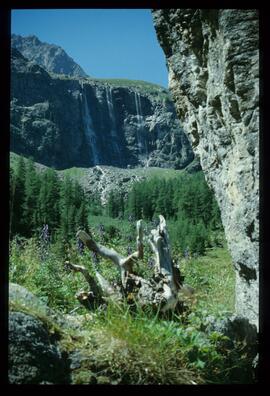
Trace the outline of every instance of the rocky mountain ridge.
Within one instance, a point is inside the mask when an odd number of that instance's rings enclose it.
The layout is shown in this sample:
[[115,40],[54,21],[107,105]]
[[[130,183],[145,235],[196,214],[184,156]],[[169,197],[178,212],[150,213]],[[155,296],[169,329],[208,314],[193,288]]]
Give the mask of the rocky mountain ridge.
[[109,165],[119,167],[135,166],[166,167],[181,169],[188,165],[194,157],[190,144],[181,127],[175,111],[174,105],[168,93],[164,88],[143,82],[126,82],[115,80],[102,80],[56,75],[50,73],[27,59],[17,50],[13,48],[11,64],[11,151],[31,157],[37,162],[60,169],[74,167],[88,167],[98,165]]
[[45,69],[49,72],[52,72],[58,74],[63,74],[78,77],[86,77],[87,75],[83,69],[59,46],[40,41],[35,35],[25,37],[19,36],[21,35],[12,34],[11,39],[11,46],[16,49],[20,51],[24,57],[37,64]]

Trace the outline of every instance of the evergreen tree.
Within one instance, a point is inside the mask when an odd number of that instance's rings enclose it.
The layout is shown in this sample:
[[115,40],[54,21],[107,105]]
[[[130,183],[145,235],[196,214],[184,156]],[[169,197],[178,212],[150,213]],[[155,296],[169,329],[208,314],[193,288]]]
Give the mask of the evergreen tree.
[[196,253],[202,256],[205,252],[206,247],[208,239],[207,231],[203,223],[199,222],[198,224],[192,226],[189,239],[189,245],[192,252],[192,253]]
[[88,198],[86,201],[86,205],[88,208],[89,213],[95,216],[97,216],[102,215],[103,211],[103,208],[100,201],[99,197],[97,197],[93,192]]
[[61,183],[60,194],[60,201],[59,206],[60,204],[60,235],[63,240],[68,242],[69,238],[74,236],[75,228],[71,229],[75,219],[71,217],[75,215],[75,211],[71,209],[73,204],[73,193],[74,191],[72,182],[70,178],[66,177]]
[[11,240],[12,235],[12,231],[13,231],[12,227],[13,213],[14,197],[15,185],[15,176],[13,168],[10,168],[9,179],[9,195],[10,199],[9,204],[9,211],[10,215],[9,220],[9,236]]
[[10,207],[11,205],[10,220],[10,233],[12,237],[16,234],[25,235],[25,224],[22,217],[22,207],[25,197],[25,162],[23,157],[19,157],[16,169],[12,177],[11,194],[11,200]]
[[107,212],[109,217],[116,218],[118,215],[118,210],[119,210],[117,198],[116,193],[113,191],[111,191],[109,195],[108,201],[107,204]]
[[174,214],[173,207],[174,188],[173,180],[168,180],[166,184],[166,196],[165,200],[166,204],[166,217],[168,218],[172,218]]
[[84,230],[87,232],[89,231],[88,222],[88,212],[85,200],[84,198],[79,208],[76,213],[75,218],[76,229],[80,229],[79,228]]
[[40,227],[44,224],[48,224],[50,230],[55,231],[59,226],[60,217],[59,208],[59,201],[60,191],[59,180],[55,171],[51,169],[47,169],[41,176],[40,179],[41,185],[38,198],[38,209],[37,220]]
[[[73,193],[73,204],[71,209],[70,218],[74,217],[74,225],[75,229],[73,229],[73,233],[76,229],[80,228],[83,229],[87,231],[88,229],[88,215],[87,202],[86,198],[85,193],[82,187],[77,181],[74,182]],[[72,222],[70,226],[71,228],[72,224]]]
[[166,217],[166,211],[167,197],[166,184],[165,180],[161,180],[163,181],[159,182],[157,198],[156,199],[155,211],[156,215],[162,214],[163,215]]
[[127,208],[126,213],[127,213],[129,217],[130,215],[134,217],[134,218],[138,218],[139,211],[137,202],[138,200],[137,193],[137,189],[135,184],[128,196],[127,204]]
[[38,198],[40,185],[39,178],[35,169],[34,162],[31,160],[27,160],[26,164],[25,181],[25,193],[24,200],[22,206],[22,221],[24,225],[26,237],[30,237],[33,233],[33,232],[37,230],[38,226],[37,220],[37,216]]

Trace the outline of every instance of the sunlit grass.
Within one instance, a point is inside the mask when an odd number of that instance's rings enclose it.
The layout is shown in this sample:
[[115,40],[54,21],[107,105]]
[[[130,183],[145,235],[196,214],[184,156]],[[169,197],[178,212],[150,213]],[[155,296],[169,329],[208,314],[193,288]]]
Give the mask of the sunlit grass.
[[[112,304],[89,313],[76,300],[75,293],[83,288],[88,289],[82,274],[65,271],[63,264],[64,258],[57,250],[57,246],[51,246],[43,259],[38,241],[32,238],[18,243],[14,241],[11,245],[10,260],[10,281],[23,285],[39,297],[58,313],[62,315],[76,309],[74,320],[79,323],[77,330],[66,326],[63,330],[42,312],[34,308],[22,305],[21,302],[10,302],[10,310],[18,310],[36,316],[48,326],[50,332],[57,332],[61,338],[60,345],[62,349],[70,352],[78,350],[87,357],[81,367],[73,372],[73,383],[88,383],[91,372],[96,377],[100,376],[115,384],[189,384],[212,383],[230,383],[232,367],[245,366],[245,356],[239,352],[230,350],[223,346],[223,336],[217,332],[209,333],[203,331],[206,317],[213,314],[216,318],[234,310],[234,273],[228,251],[224,248],[216,248],[207,251],[205,256],[189,260],[180,259],[180,268],[185,277],[185,283],[195,288],[196,301],[183,316],[175,316],[169,320],[161,319],[152,312],[130,310],[126,302],[117,305]],[[79,255],[74,244],[69,250],[68,254],[71,261],[85,266],[92,272],[92,259],[89,252]],[[117,269],[108,261],[100,260],[98,267],[101,273],[110,280],[117,279]],[[112,239],[110,245],[124,254],[125,244],[122,239]],[[234,376],[232,381],[237,383],[238,379]],[[147,265],[146,261],[142,261],[140,265]],[[103,220],[99,217],[97,223]],[[126,222],[126,228],[131,226]]]
[[[141,384],[193,384],[202,382],[199,372],[196,368],[189,365],[189,360],[185,354],[181,344],[179,336],[177,334],[177,325],[170,326],[166,322],[162,322],[153,317],[147,315],[143,312],[139,310],[133,315],[126,304],[120,305],[110,305],[106,311],[98,314],[93,322],[86,325],[89,329],[90,335],[89,339],[84,347],[89,354],[88,369],[93,370],[93,368],[101,374],[109,377],[117,383],[138,385]],[[93,351],[93,344],[96,345]]]
[[197,258],[187,259],[181,259],[181,270],[185,278],[185,282],[194,288],[196,292],[197,303],[201,306],[203,305],[210,313],[219,313],[221,309],[230,312],[234,312],[235,300],[235,273],[230,255],[226,248],[217,248],[207,249],[206,254]]

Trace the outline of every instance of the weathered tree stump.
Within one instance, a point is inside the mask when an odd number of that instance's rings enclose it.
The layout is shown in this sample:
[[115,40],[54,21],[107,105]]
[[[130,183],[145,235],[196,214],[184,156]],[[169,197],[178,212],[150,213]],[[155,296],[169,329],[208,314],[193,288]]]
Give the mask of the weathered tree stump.
[[87,307],[91,308],[109,300],[116,301],[130,300],[141,307],[151,307],[162,313],[178,310],[183,305],[178,293],[182,286],[182,279],[179,269],[172,260],[168,233],[165,218],[161,215],[159,217],[159,224],[156,229],[152,229],[148,241],[155,257],[154,264],[154,271],[153,276],[149,279],[145,279],[135,274],[133,269],[134,265],[138,260],[143,259],[144,253],[142,220],[137,221],[137,239],[136,237],[137,250],[128,256],[124,257],[114,250],[97,243],[92,237],[91,233],[88,234],[84,231],[78,231],[77,236],[85,245],[88,249],[105,258],[113,262],[119,269],[121,276],[121,285],[113,286],[94,268],[95,276],[91,276],[85,267],[66,262],[65,264],[75,271],[81,272],[85,278],[89,286],[89,292],[78,292],[77,297],[80,302]]

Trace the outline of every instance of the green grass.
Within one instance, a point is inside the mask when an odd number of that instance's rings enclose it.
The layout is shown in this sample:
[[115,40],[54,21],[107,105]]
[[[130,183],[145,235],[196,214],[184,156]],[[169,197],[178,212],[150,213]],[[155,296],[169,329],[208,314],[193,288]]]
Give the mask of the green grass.
[[102,374],[111,378],[117,383],[138,385],[143,384],[190,384],[194,382],[199,383],[202,381],[198,372],[194,367],[189,366],[189,362],[182,350],[179,338],[175,332],[177,325],[173,329],[164,322],[164,324],[153,317],[148,317],[142,312],[138,311],[135,315],[130,313],[128,306],[124,305],[120,306],[110,305],[106,311],[98,315],[92,325],[87,325],[91,334],[91,340],[95,340],[95,344],[99,346],[91,351],[90,368],[93,370],[93,362],[102,373]]
[[109,78],[90,78],[90,80],[93,80],[99,82],[106,83],[117,86],[132,87],[137,87],[148,90],[159,91],[163,91],[167,92],[166,88],[160,85],[148,82],[141,80],[133,80],[121,78],[122,79],[113,78],[107,79]]
[[178,170],[166,168],[162,168],[153,167],[149,168],[144,168],[142,169],[142,173],[148,178],[163,178],[167,180],[170,179],[177,177],[185,172],[184,170]]
[[[169,90],[164,87],[160,85],[145,81],[141,80],[133,80],[122,78],[97,78],[88,76],[79,79],[90,83],[93,82],[104,84],[104,83],[109,84],[113,86],[120,87],[134,88],[141,91],[152,94],[157,95],[161,98],[169,98]],[[78,77],[61,74],[53,73],[51,72],[50,74],[53,79],[60,80],[68,81],[73,80],[78,80]]]
[[[180,257],[180,268],[185,277],[185,282],[195,288],[196,299],[183,316],[176,316],[168,320],[161,319],[150,312],[146,312],[139,309],[135,312],[129,311],[127,303],[110,305],[105,309],[97,309],[89,314],[82,306],[75,313],[74,320],[81,324],[76,329],[69,327],[61,328],[40,312],[11,301],[10,309],[22,311],[38,317],[46,324],[50,332],[56,332],[60,338],[60,348],[68,352],[79,350],[86,358],[80,367],[72,371],[72,383],[83,384],[92,382],[122,384],[170,384],[241,383],[241,376],[235,375],[246,366],[245,356],[241,349],[230,350],[227,346],[225,337],[215,332],[207,333],[202,329],[209,314],[219,319],[234,310],[234,273],[227,248],[216,248],[207,251],[206,256],[186,260]],[[40,297],[61,316],[80,306],[75,297],[77,291],[88,287],[81,273],[67,272],[63,265],[65,258],[69,258],[71,262],[84,265],[92,272],[91,255],[87,252],[79,256],[74,242],[63,257],[56,245],[52,245],[43,256],[38,241],[32,239],[11,242],[10,261],[10,281],[21,284]],[[101,222],[107,226],[113,225],[122,228],[126,233],[134,228],[129,222],[110,219],[99,216],[91,224],[96,239],[100,238],[96,225]],[[102,259],[98,265],[100,271],[109,280],[116,280],[119,275],[112,263]],[[125,255],[126,244],[124,235],[110,238],[109,245]],[[146,267],[149,254],[146,248],[146,256],[139,266]]]
[[103,215],[96,216],[92,215],[89,215],[89,225],[91,229],[92,227],[96,228],[100,225],[98,224],[104,224],[102,225],[107,226],[112,225],[117,227],[122,231],[124,232],[127,226],[128,227],[129,227],[129,223],[128,220],[121,220],[117,218],[111,218],[107,216]]
[[134,313],[129,310],[127,304],[116,305],[110,304],[106,310],[97,312],[82,324],[83,336],[78,336],[78,342],[72,343],[64,338],[64,347],[70,350],[81,350],[85,358],[81,367],[73,372],[74,383],[81,384],[89,383],[89,373],[99,376],[113,384],[147,385],[152,384],[197,384],[220,383],[241,383],[241,379],[233,377],[232,373],[236,365],[245,367],[245,355],[239,351],[231,351],[227,346],[228,338],[217,332],[206,333],[200,329],[203,318],[199,322],[197,317],[191,317],[187,323],[183,323],[177,317],[173,320],[161,320],[152,314],[143,312],[139,309]]
[[140,92],[142,94],[148,94],[153,95],[159,100],[169,100],[170,98],[170,94],[168,90],[164,87],[157,84],[152,83],[141,80],[118,79],[114,78],[109,79],[107,78],[88,78],[89,81],[93,81],[99,83],[104,83],[117,87],[121,87],[130,88]]
[[74,179],[78,179],[78,181],[83,177],[86,175],[87,169],[85,168],[71,167],[73,168],[64,169],[66,170],[57,171],[59,175],[63,174],[61,175],[67,176]]
[[184,259],[181,260],[181,271],[185,277],[185,283],[195,288],[196,292],[197,305],[203,308],[209,312],[217,315],[224,311],[232,313],[234,312],[235,300],[235,271],[234,271],[230,255],[227,248],[214,248],[212,249],[207,249],[206,254],[196,259],[194,258],[188,260]]
[[67,253],[66,258],[62,256],[55,245],[45,251],[43,251],[39,243],[35,238],[27,239],[23,239],[20,241],[13,240],[10,247],[9,276],[10,282],[18,283],[26,288],[39,297],[53,309],[57,309],[63,312],[68,312],[78,305],[74,294],[81,288],[88,286],[83,277],[77,276],[77,274],[70,273],[65,270],[64,263],[65,259],[67,259],[69,254],[73,259],[74,255],[71,248]]

